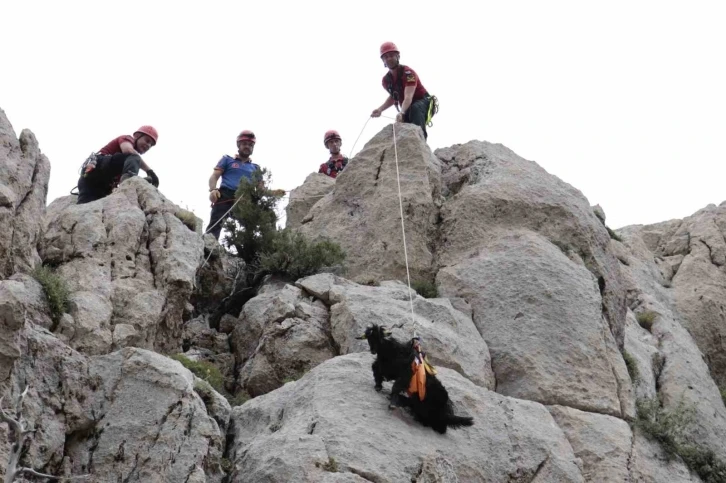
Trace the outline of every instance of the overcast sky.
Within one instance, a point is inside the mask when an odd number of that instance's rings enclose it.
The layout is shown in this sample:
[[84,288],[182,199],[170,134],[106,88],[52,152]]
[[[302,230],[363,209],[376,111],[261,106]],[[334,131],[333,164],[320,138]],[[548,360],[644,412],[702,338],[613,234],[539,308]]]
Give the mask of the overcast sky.
[[[0,0],[0,103],[17,132],[31,128],[52,165],[48,202],[67,194],[77,183],[79,167],[87,155],[120,134],[130,134],[142,124],[152,124],[160,131],[159,143],[143,157],[160,177],[160,189],[170,200],[197,213],[207,226],[209,211],[207,180],[220,156],[236,153],[235,136],[243,129],[253,129],[258,139],[252,159],[272,171],[274,188],[294,189],[328,157],[322,134],[333,127],[342,133],[344,154],[348,154],[371,112],[387,98],[380,81],[386,71],[378,55],[379,44],[390,39],[400,47],[403,62],[418,72],[425,87],[440,99],[440,111],[428,133],[432,150],[475,139],[504,145],[582,191],[591,204],[601,204],[612,228],[684,217],[707,205],[726,201],[726,27],[726,3],[645,1],[572,2],[390,1],[223,2]],[[355,151],[392,120],[371,118]]]

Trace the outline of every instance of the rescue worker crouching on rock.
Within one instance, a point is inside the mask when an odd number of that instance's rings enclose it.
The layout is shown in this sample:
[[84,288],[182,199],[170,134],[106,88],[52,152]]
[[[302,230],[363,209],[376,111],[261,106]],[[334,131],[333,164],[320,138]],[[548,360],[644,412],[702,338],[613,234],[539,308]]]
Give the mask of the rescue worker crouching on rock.
[[98,152],[91,154],[82,167],[82,172],[78,182],[78,196],[77,205],[97,200],[109,195],[123,181],[138,174],[139,169],[143,169],[148,175],[147,180],[157,188],[160,181],[154,172],[140,156],[156,145],[158,138],[158,132],[153,126],[144,125],[134,132],[133,136],[125,135],[118,136],[111,141]]
[[334,178],[347,166],[349,159],[340,153],[340,149],[342,145],[342,139],[338,132],[334,130],[330,130],[325,133],[324,140],[324,145],[329,151],[331,156],[328,161],[320,165],[319,172]]
[[417,73],[410,67],[400,64],[400,53],[396,45],[392,42],[384,42],[380,48],[380,56],[389,71],[382,79],[382,83],[389,96],[380,107],[372,111],[371,117],[380,117],[383,112],[394,104],[399,111],[396,117],[396,122],[402,122],[416,124],[422,129],[425,139],[427,139],[427,132],[426,128],[434,114],[438,111],[438,101],[435,96],[431,96],[424,87]]

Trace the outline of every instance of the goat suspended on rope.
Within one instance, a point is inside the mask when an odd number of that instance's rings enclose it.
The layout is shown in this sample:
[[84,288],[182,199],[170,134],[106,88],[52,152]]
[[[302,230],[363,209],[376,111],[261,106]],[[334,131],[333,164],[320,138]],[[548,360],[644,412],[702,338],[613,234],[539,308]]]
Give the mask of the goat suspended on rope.
[[[415,419],[425,426],[431,427],[436,431],[443,434],[448,428],[457,429],[461,427],[473,425],[473,418],[455,415],[452,403],[445,388],[436,376],[436,372],[428,363],[425,356],[420,350],[420,338],[415,337],[408,343],[397,342],[385,327],[374,324],[366,329],[365,333],[357,338],[367,340],[372,354],[377,355],[372,367],[376,392],[381,390],[383,381],[394,381],[391,393],[389,408],[404,406],[410,409]],[[407,392],[408,396],[400,396],[403,391]]]

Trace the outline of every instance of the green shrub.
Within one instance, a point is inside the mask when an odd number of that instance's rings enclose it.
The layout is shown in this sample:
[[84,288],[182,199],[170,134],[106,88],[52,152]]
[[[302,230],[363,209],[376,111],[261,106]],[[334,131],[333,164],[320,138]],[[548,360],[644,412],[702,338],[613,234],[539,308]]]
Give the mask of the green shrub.
[[197,232],[197,218],[192,211],[181,209],[174,213],[174,214],[180,221],[192,231]]
[[226,398],[232,407],[240,406],[252,398],[247,391],[241,390],[234,396]]
[[687,428],[695,420],[695,406],[686,405],[682,399],[675,408],[667,410],[662,407],[658,399],[639,399],[637,403],[637,417],[636,424],[645,434],[659,443],[669,457],[680,457],[691,471],[696,472],[704,483],[726,483],[726,463],[718,458],[713,451],[688,440],[686,433]]
[[321,467],[324,471],[331,472],[337,472],[339,471],[339,467],[337,462],[334,457],[329,457],[329,458],[328,462],[322,464]]
[[259,262],[259,271],[266,273],[287,276],[294,280],[317,273],[321,268],[341,264],[345,258],[345,254],[341,247],[336,243],[326,240],[315,242],[309,241],[303,234],[288,229],[284,229],[276,234],[268,248],[261,254]]
[[438,297],[438,293],[437,286],[432,282],[425,280],[420,280],[412,282],[411,286],[419,295],[425,298],[434,298]]
[[640,379],[639,369],[636,360],[628,351],[622,350],[622,356],[631,379],[634,384]]
[[195,361],[191,360],[182,354],[169,355],[170,358],[179,362],[186,368],[198,377],[211,385],[214,390],[220,393],[224,393],[223,378],[218,368],[210,362],[206,361]]
[[724,403],[725,406],[726,404],[726,387],[722,387],[721,389],[720,387],[720,392],[722,399]]
[[237,255],[243,259],[248,265],[256,262],[262,250],[266,247],[270,246],[277,233],[277,217],[275,209],[279,199],[268,186],[271,180],[271,174],[264,168],[253,173],[251,181],[241,181],[235,194],[236,202],[229,218],[223,226],[230,233],[225,239],[225,244],[236,251]]
[[613,239],[619,242],[622,242],[622,238],[610,228],[606,226],[607,231],[611,239]]
[[662,407],[660,401],[656,398],[650,399],[640,399],[636,402],[637,412],[636,425],[646,434],[659,443],[669,456],[674,456],[678,454],[679,447],[686,443],[684,432],[693,421],[695,417],[695,408],[686,405],[682,399],[675,408],[668,410]]
[[640,326],[646,330],[650,331],[654,322],[658,315],[655,311],[645,311],[636,315],[636,318]]
[[38,266],[34,271],[32,275],[42,286],[48,300],[52,319],[57,323],[63,314],[68,311],[69,297],[69,291],[65,282],[54,270],[46,266]]

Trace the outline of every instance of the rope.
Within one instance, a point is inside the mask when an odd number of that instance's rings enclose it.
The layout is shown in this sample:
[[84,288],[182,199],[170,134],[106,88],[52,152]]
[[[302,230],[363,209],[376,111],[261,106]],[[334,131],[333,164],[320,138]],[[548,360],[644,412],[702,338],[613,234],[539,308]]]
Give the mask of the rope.
[[415,326],[416,326],[412,298],[412,293],[407,252],[404,221],[403,212],[399,170],[397,152],[397,141],[395,127],[395,122],[393,125],[393,130],[394,152],[397,178],[399,202],[401,221],[404,252],[406,269],[409,295],[409,299],[411,312],[412,322],[414,329],[414,337],[416,333]]
[[371,117],[368,117],[364,125],[354,143],[349,154],[348,158],[352,158],[352,155],[355,147],[357,143],[364,131],[369,121],[370,121]]

